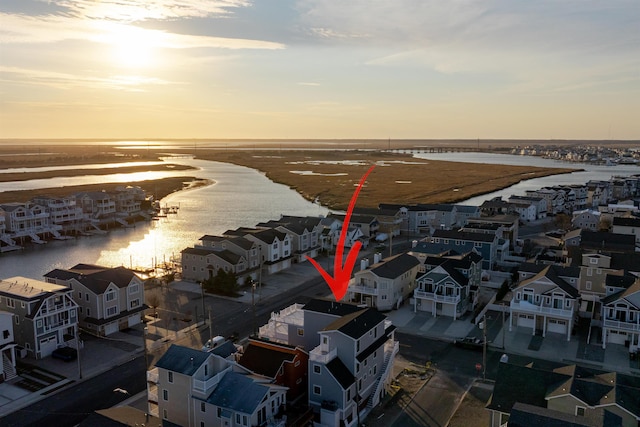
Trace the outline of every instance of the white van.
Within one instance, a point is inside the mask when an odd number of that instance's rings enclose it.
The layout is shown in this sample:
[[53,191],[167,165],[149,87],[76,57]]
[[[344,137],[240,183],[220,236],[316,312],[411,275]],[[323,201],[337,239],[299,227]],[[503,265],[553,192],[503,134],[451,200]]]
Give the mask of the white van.
[[207,341],[202,348],[202,351],[208,352],[214,349],[224,343],[225,341],[224,337],[220,336],[215,336]]

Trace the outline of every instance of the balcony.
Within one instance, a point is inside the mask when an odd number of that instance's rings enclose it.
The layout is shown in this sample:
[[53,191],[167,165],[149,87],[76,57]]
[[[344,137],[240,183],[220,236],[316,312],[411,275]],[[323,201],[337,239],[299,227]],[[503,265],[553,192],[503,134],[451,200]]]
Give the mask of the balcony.
[[613,319],[605,319],[603,323],[603,328],[622,330],[636,332],[640,332],[640,323],[636,322],[626,322]]
[[318,346],[311,351],[309,355],[310,361],[326,364],[328,363],[336,357],[337,357],[337,349],[330,350],[329,352],[325,352],[321,350],[321,346]]
[[348,290],[350,292],[354,293],[358,293],[370,295],[378,295],[379,291],[377,288],[368,286],[356,285],[349,285]]
[[159,379],[159,373],[158,368],[155,368],[148,371],[147,372],[147,382],[157,384]]
[[204,380],[199,380],[194,378],[193,381],[192,389],[194,392],[205,393],[210,390],[220,382],[223,377],[227,372],[231,370],[231,367],[226,369],[213,376],[208,379]]
[[539,315],[548,315],[561,318],[572,319],[574,312],[573,307],[569,309],[561,309],[549,307],[535,305],[530,303],[526,301],[516,301],[511,303],[511,311],[518,311],[524,313],[529,313]]
[[416,289],[414,292],[414,298],[418,298],[422,299],[431,300],[437,302],[453,304],[458,304],[461,300],[461,296],[448,296],[437,294],[433,292],[427,292]]

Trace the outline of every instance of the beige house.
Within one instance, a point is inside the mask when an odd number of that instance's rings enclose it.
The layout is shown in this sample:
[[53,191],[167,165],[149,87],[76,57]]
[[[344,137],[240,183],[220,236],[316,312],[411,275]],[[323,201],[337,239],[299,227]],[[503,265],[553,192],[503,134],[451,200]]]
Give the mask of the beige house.
[[607,287],[609,293],[602,301],[602,334],[603,338],[602,343],[604,349],[607,343],[623,345],[627,346],[630,352],[635,353],[640,349],[640,278],[637,278],[628,286],[629,281],[618,280],[615,287],[610,281]]
[[72,290],[67,286],[17,276],[0,281],[0,310],[12,313],[14,322],[14,335],[16,344],[25,349],[27,354],[39,359],[49,356],[55,349],[65,346],[77,347],[76,341],[78,322],[78,306],[72,297]]
[[79,264],[67,270],[55,269],[44,275],[46,282],[66,286],[72,290],[74,299],[79,304],[79,323],[82,328],[94,334],[102,336],[114,333],[141,323],[142,313],[147,307],[144,303],[144,283],[134,272],[123,267],[111,268],[86,264]]
[[346,296],[346,301],[362,304],[383,311],[387,311],[397,307],[411,296],[416,286],[416,277],[420,263],[415,257],[407,254],[402,254],[380,260],[376,253],[373,265],[367,267],[367,261],[363,260],[362,269],[354,274],[354,278],[350,280]]
[[576,288],[570,285],[556,274],[552,266],[547,266],[538,274],[528,279],[523,280],[513,291],[513,298],[510,304],[509,332],[514,327],[530,328],[534,336],[538,330],[544,338],[548,332],[565,334],[568,342],[571,337],[571,333],[578,308],[579,294]]

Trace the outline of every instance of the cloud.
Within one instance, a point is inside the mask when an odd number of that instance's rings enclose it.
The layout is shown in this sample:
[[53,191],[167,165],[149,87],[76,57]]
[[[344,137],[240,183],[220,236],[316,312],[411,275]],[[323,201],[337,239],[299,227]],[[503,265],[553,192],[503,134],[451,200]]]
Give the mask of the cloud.
[[176,84],[157,78],[132,75],[117,75],[105,77],[99,77],[38,70],[4,66],[0,66],[0,74],[2,82],[22,83],[32,85],[40,85],[58,89],[67,90],[83,87],[88,88],[101,88],[131,91],[143,91],[145,86]]
[[143,21],[154,20],[227,16],[231,12],[227,9],[248,6],[249,2],[241,0],[214,1],[202,0],[147,0],[143,2],[131,0],[109,0],[105,1],[79,0],[58,2],[57,5],[65,8],[63,13],[30,16],[25,14],[0,13],[0,21],[3,25],[0,31],[0,43],[5,44],[32,43],[43,43],[47,44],[70,40],[87,40],[92,42],[109,43],[124,36],[134,40],[144,39],[151,47],[178,49],[199,48],[251,49],[278,49],[285,48],[283,44],[267,41],[246,39],[241,37],[220,37],[173,33],[155,29],[147,29],[134,25]]
[[63,0],[58,2],[58,5],[67,9],[70,15],[79,18],[116,21],[129,23],[150,20],[162,20],[167,19],[222,16],[230,14],[229,9],[249,6],[250,2],[243,0],[114,0]]

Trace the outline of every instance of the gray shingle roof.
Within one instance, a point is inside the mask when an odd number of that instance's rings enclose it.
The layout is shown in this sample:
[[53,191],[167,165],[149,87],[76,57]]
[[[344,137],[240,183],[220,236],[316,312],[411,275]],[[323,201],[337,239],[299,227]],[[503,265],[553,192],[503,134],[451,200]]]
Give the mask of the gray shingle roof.
[[231,371],[225,374],[216,388],[206,400],[210,404],[237,412],[251,414],[255,411],[262,400],[269,391],[269,387],[257,383],[247,376]]
[[370,267],[370,271],[377,275],[377,276],[391,279],[395,279],[420,264],[420,262],[414,257],[408,254],[404,253],[382,260],[381,262]]
[[334,301],[335,300],[315,298],[304,305],[303,310],[307,311],[311,311],[328,314],[336,316],[342,316],[362,310],[363,309],[354,304]]
[[332,360],[326,364],[327,369],[335,379],[336,379],[343,389],[347,389],[349,387],[355,382],[355,378],[341,360],[337,356]]
[[155,366],[161,368],[174,372],[190,376],[194,374],[202,364],[206,361],[209,356],[209,353],[174,344],[173,343],[158,361]]
[[372,308],[366,308],[356,312],[343,316],[325,327],[323,331],[337,330],[354,339],[358,339],[374,327],[385,320],[386,316]]
[[64,280],[68,280],[75,279],[96,294],[103,294],[111,283],[120,288],[127,287],[137,275],[132,271],[124,267],[109,268],[88,264],[79,264],[67,270],[57,269],[49,272],[43,277]]

